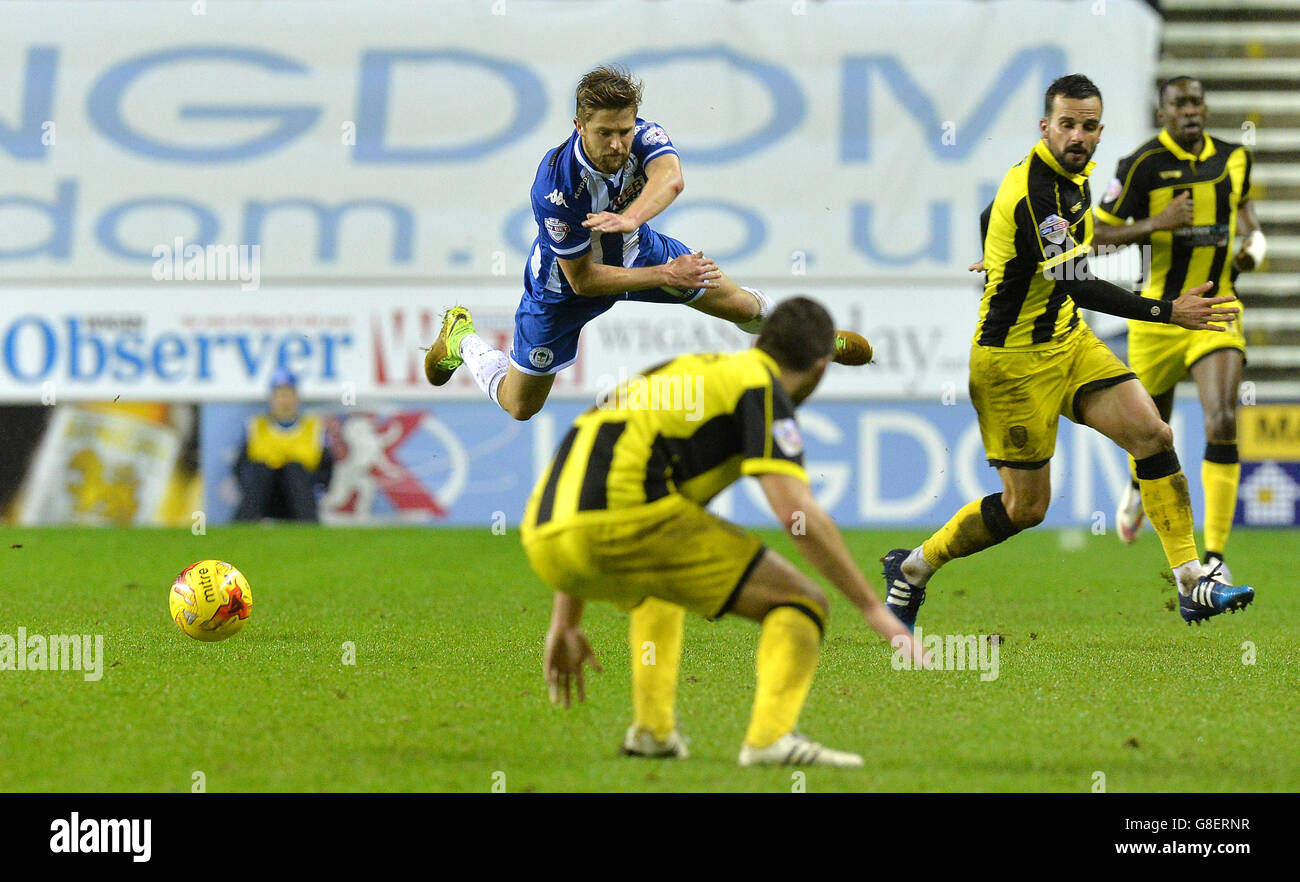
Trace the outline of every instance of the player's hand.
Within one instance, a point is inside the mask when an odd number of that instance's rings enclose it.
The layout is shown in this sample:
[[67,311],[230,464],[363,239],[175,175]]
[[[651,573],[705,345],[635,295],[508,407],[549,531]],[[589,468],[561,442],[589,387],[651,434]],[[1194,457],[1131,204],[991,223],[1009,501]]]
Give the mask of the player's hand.
[[632,219],[620,214],[606,211],[598,213],[589,213],[582,226],[594,232],[603,233],[624,233],[633,232],[640,228],[640,224]]
[[1194,206],[1190,192],[1184,191],[1176,196],[1155,219],[1154,228],[1158,230],[1172,230],[1192,225],[1194,218]]
[[699,252],[682,255],[664,265],[665,277],[665,284],[671,287],[687,290],[693,290],[699,288],[717,288],[721,274],[715,262],[710,258],[705,257]]
[[1235,301],[1236,297],[1207,297],[1201,296],[1213,287],[1214,282],[1207,282],[1199,286],[1185,291],[1174,301],[1170,317],[1170,323],[1189,329],[1221,331],[1225,330],[1222,324],[1212,324],[1212,322],[1226,323],[1234,320],[1239,312],[1239,308],[1223,305]]
[[968,267],[968,271],[973,272],[985,272],[984,260],[980,259]]
[[928,670],[933,668],[933,653],[926,653],[920,643],[914,640],[912,635],[898,618],[890,611],[885,603],[876,600],[861,609],[864,618],[869,626],[888,641],[894,650],[910,657],[913,665]]
[[1241,272],[1249,272],[1255,268],[1255,263],[1254,259],[1248,252],[1243,243],[1243,247],[1235,254],[1233,261],[1234,268]]
[[558,704],[562,701],[566,710],[571,704],[571,685],[576,684],[579,702],[585,702],[584,663],[597,672],[603,672],[603,666],[599,663],[583,631],[577,628],[559,630],[551,629],[547,634],[544,651],[543,670],[549,689],[551,704]]

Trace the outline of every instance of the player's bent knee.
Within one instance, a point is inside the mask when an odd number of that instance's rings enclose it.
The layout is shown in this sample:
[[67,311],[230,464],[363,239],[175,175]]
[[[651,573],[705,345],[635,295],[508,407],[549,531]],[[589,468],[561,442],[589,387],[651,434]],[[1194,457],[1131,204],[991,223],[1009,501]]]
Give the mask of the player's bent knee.
[[1130,453],[1136,458],[1141,459],[1171,449],[1173,445],[1173,435],[1171,427],[1161,419],[1134,428],[1131,442],[1128,448]]
[[829,604],[827,596],[821,588],[811,583],[803,587],[801,599],[812,607],[819,615],[823,624],[829,619]]
[[535,403],[524,401],[511,401],[502,403],[502,408],[514,419],[520,421],[526,421],[542,409],[544,402]]
[[1020,500],[1014,498],[1005,503],[1007,515],[1013,525],[1019,530],[1029,529],[1040,524],[1045,518],[1048,506],[1048,499],[1036,499]]
[[825,628],[828,622],[829,610],[823,605],[817,605],[810,597],[799,598],[775,603],[764,617],[765,618],[777,609],[786,608],[792,609],[804,615],[816,625],[819,633],[824,636]]
[[1172,448],[1173,444],[1173,434],[1172,429],[1165,421],[1160,421],[1158,425],[1152,430],[1152,442],[1162,450]]

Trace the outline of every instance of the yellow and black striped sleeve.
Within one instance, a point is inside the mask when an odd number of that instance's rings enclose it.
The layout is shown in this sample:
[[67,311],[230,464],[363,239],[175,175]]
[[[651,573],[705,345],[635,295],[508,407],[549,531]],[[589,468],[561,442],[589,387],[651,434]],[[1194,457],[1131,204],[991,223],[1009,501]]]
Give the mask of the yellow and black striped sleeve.
[[803,466],[803,442],[794,411],[794,406],[784,388],[769,374],[769,381],[762,386],[748,388],[742,394],[734,412],[738,424],[741,446],[740,470],[742,475],[786,474],[808,483],[808,477]]

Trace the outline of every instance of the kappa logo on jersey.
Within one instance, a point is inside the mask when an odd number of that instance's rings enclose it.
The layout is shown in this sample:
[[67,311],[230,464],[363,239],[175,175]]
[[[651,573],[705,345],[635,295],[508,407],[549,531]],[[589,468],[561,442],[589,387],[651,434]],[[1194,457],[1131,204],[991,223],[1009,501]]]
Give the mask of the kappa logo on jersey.
[[668,143],[669,138],[665,130],[660,126],[656,124],[650,126],[642,133],[641,138],[642,144],[646,146],[654,146]]
[[1042,237],[1054,245],[1060,245],[1064,243],[1069,227],[1069,222],[1054,213],[1039,224],[1039,231]]
[[569,224],[556,218],[545,218],[544,225],[546,230],[551,239],[557,243],[563,241],[565,237],[569,234],[571,228]]
[[1113,178],[1109,183],[1103,197],[1102,201],[1107,203],[1112,202],[1118,198],[1122,191],[1122,182],[1117,178]]
[[546,347],[535,347],[530,350],[528,358],[531,364],[539,370],[543,370],[550,366],[554,360],[554,356],[552,350]]
[[563,193],[562,193],[557,189],[555,189],[545,197],[549,201],[558,206],[568,207]]
[[1182,177],[1182,170],[1167,170],[1159,172],[1159,177],[1162,179],[1177,179]]
[[788,458],[795,458],[803,452],[803,441],[796,421],[793,417],[774,421],[772,427],[773,437],[783,454]]

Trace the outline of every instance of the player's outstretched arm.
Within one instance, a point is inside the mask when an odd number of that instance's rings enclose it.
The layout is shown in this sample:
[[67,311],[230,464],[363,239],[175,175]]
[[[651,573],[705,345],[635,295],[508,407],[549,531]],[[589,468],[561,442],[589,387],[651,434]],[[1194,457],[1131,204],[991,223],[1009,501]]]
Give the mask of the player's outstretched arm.
[[545,641],[543,664],[543,672],[549,688],[550,701],[554,704],[562,703],[566,709],[571,706],[571,685],[576,684],[579,702],[585,701],[584,663],[599,673],[604,671],[580,626],[584,605],[583,600],[556,591],[551,622]]
[[815,500],[808,483],[790,475],[771,473],[759,475],[759,481],[776,516],[790,533],[800,554],[857,607],[870,627],[897,648],[908,647],[917,665],[928,666],[920,646],[912,641],[910,632],[876,595],[850,554],[841,534],[834,522]]
[[565,277],[576,294],[580,296],[601,296],[666,286],[686,290],[717,287],[721,274],[714,260],[697,253],[685,254],[663,265],[631,268],[596,263],[589,252],[575,259],[557,258]]
[[1092,275],[1085,259],[1078,261],[1067,274],[1070,278],[1057,283],[1066,288],[1066,293],[1081,307],[1125,318],[1155,323],[1169,323],[1196,330],[1225,330],[1220,324],[1234,319],[1239,311],[1236,307],[1225,306],[1236,298],[1230,297],[1209,298],[1201,296],[1212,288],[1213,283],[1209,282],[1186,291],[1176,300],[1158,300],[1140,296]]
[[671,204],[684,188],[684,184],[679,158],[673,154],[665,154],[651,160],[646,166],[646,183],[637,198],[620,213],[602,212],[588,215],[582,225],[593,232],[612,233],[632,232],[659,214]]

